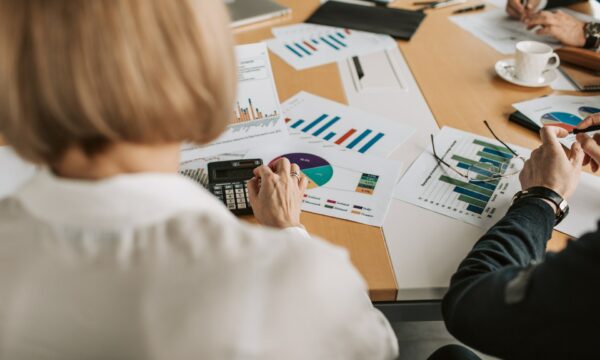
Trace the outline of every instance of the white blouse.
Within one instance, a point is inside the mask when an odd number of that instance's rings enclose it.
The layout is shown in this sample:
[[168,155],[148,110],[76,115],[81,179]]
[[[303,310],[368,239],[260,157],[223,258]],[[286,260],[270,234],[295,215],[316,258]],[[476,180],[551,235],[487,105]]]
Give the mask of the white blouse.
[[191,181],[178,175],[162,174],[125,175],[94,182],[65,180],[42,171],[10,197],[0,202],[0,359],[323,359],[390,359],[397,355],[397,340],[387,320],[369,303],[365,282],[351,264],[346,251],[296,229],[276,230],[240,222],[214,197]]

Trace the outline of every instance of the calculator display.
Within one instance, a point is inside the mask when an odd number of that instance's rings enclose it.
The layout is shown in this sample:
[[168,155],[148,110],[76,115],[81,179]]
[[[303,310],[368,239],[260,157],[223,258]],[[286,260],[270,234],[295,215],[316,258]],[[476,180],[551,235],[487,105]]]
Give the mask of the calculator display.
[[254,176],[253,172],[253,168],[231,168],[229,169],[219,169],[215,171],[215,180],[220,181],[220,180],[237,179],[241,178],[242,179],[248,179]]

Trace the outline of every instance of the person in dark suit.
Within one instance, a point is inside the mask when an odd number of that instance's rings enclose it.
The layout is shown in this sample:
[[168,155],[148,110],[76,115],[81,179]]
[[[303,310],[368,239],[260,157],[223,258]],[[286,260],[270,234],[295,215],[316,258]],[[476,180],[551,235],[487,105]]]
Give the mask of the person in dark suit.
[[[600,312],[597,305],[600,292],[600,230],[592,231],[569,243],[560,253],[546,253],[546,243],[551,236],[553,227],[569,212],[566,200],[573,194],[577,186],[582,167],[589,164],[595,173],[600,167],[600,136],[580,134],[569,152],[565,152],[557,138],[567,136],[567,130],[550,126],[541,130],[542,146],[532,152],[520,175],[523,190],[517,194],[507,214],[484,235],[467,255],[452,278],[449,289],[443,300],[442,309],[445,323],[450,333],[463,343],[486,354],[505,359],[599,359],[600,353],[597,343]],[[452,346],[438,350],[431,358],[448,359],[477,359],[469,351]],[[577,127],[581,129],[600,124],[600,116],[590,116]]]
[[508,0],[506,8],[507,13],[512,17],[520,20],[526,24],[529,29],[539,27],[536,34],[550,36],[560,41],[563,45],[586,48],[595,51],[600,51],[600,23],[596,22],[585,22],[574,17],[559,10],[557,11],[548,10],[553,8],[571,5],[580,1],[568,0]]

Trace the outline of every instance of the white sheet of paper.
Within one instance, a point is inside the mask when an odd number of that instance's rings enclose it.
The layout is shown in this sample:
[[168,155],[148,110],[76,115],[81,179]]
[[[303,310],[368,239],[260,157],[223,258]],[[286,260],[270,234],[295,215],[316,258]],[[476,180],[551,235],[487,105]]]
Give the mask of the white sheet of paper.
[[357,109],[305,92],[301,92],[288,99],[282,106],[286,122],[292,136],[301,136],[311,143],[357,153],[387,157],[399,146],[412,136],[415,130],[413,127],[370,113]]
[[238,63],[238,100],[232,112],[235,118],[233,122],[219,138],[208,145],[202,146],[191,144],[182,145],[182,156],[183,160],[228,153],[234,153],[267,142],[285,141],[288,136],[287,130],[282,118],[282,113],[266,44],[263,42],[236,46],[236,51]]
[[316,146],[292,140],[282,144],[261,147],[252,149],[246,154],[246,158],[261,158],[266,165],[280,157],[284,156],[292,162],[299,165],[303,174],[309,178],[309,186],[304,199],[302,210],[357,222],[381,227],[391,201],[393,190],[400,173],[402,163],[377,157],[347,152],[342,152],[337,149],[326,149],[321,146]]
[[[416,131],[410,138],[393,152],[390,158],[401,161],[405,164],[410,164],[420,155],[429,144],[429,135],[439,130],[435,119],[399,48],[395,47],[374,53],[358,56],[359,62],[363,75],[361,85],[357,83],[357,67],[353,58],[349,58],[338,62],[338,67],[348,103],[352,107],[383,116],[389,120],[413,127]],[[395,84],[392,86],[373,86],[373,84],[378,83],[378,79],[391,79],[387,84]]]
[[553,90],[570,91],[577,91],[577,89],[574,84],[570,81],[562,71],[557,71],[558,76],[556,80],[555,81],[551,83],[551,87]]
[[397,46],[395,40],[390,36],[321,25],[307,24],[297,24],[273,29],[273,33],[277,38],[268,41],[268,48],[297,70],[301,70],[334,62],[349,57],[373,52],[388,48]]
[[[437,162],[430,147],[412,165],[401,180],[397,188],[399,198],[404,201],[482,228],[488,228],[504,216],[509,207],[513,195],[520,190],[520,183],[516,175],[500,179],[498,184],[469,181],[459,176],[445,166]],[[505,149],[500,143],[495,140],[447,127],[444,127],[435,137],[436,151],[446,162],[465,173],[469,171],[460,166],[466,165],[470,162],[479,162],[485,159],[495,159],[504,157],[498,155],[498,147]],[[526,158],[529,156],[530,150],[511,145],[512,149]],[[501,152],[511,157],[509,150],[505,150]]]
[[515,53],[515,45],[520,41],[531,40],[544,42],[555,47],[559,44],[554,40],[548,37],[536,35],[534,30],[527,30],[526,25],[517,20],[509,18],[504,9],[495,8],[484,12],[462,15],[451,16],[449,19],[456,24],[499,52],[506,55]]
[[582,173],[581,179],[576,191],[568,201],[570,208],[569,215],[556,228],[556,230],[566,233],[574,238],[578,238],[585,233],[597,230],[597,223],[600,218],[600,177],[586,173]]
[[36,167],[24,161],[19,157],[15,153],[10,147],[4,146],[0,148],[0,199],[5,197],[11,194],[25,182],[33,176],[36,171]]
[[[570,131],[589,115],[600,112],[600,96],[574,96],[558,95],[556,96],[548,96],[518,103],[512,105],[514,108],[522,113],[541,127],[545,125],[553,125],[562,127]],[[570,148],[575,140],[575,135],[570,135],[565,138],[561,139],[561,143]]]

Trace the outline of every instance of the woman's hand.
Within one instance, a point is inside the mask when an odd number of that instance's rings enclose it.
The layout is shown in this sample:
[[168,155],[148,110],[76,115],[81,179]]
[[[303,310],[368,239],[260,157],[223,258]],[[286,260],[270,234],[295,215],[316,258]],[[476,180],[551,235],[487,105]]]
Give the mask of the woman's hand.
[[525,19],[525,24],[531,29],[537,26],[543,26],[537,32],[538,35],[545,35],[553,37],[565,45],[571,46],[582,47],[584,46],[586,41],[584,28],[585,26],[585,22],[579,20],[561,11],[552,12],[548,11],[543,11]]
[[[584,133],[577,134],[577,140],[581,145],[586,155],[584,162],[584,166],[590,164],[592,171],[594,172],[598,171],[600,164],[600,133],[596,134],[592,137]],[[600,125],[600,114],[592,115],[588,117],[576,127],[579,129],[584,129],[590,126],[595,125]]]
[[531,153],[530,159],[526,161],[523,169],[520,175],[520,181],[524,190],[537,186],[541,186],[552,189],[564,198],[568,198],[572,195],[576,188],[578,183],[585,154],[578,143],[574,143],[569,154],[565,153],[564,149],[558,141],[558,137],[564,137],[569,134],[565,129],[552,126],[546,126],[540,131],[543,144]]
[[255,177],[248,182],[249,198],[255,217],[262,225],[279,228],[297,227],[301,227],[300,218],[302,200],[308,184],[308,180],[301,172],[297,164],[290,164],[289,160],[285,158],[279,158],[271,167],[264,165],[255,169],[254,172]]

